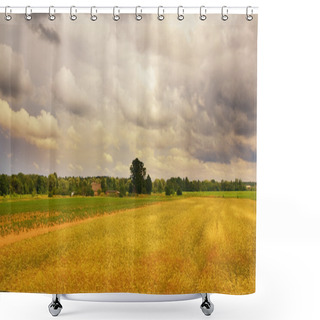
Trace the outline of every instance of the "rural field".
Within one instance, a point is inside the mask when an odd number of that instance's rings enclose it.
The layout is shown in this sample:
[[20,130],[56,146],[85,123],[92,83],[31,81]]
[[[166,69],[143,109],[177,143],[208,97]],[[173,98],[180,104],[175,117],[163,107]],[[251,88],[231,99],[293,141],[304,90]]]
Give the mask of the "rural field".
[[26,196],[15,199],[0,199],[0,291],[60,293],[101,292],[132,292],[165,294],[207,292],[215,292],[233,294],[253,293],[255,289],[255,267],[256,193],[251,190],[241,192],[186,192],[181,196],[166,196],[162,194],[146,195],[135,197],[60,197],[50,198],[44,197],[34,198]]

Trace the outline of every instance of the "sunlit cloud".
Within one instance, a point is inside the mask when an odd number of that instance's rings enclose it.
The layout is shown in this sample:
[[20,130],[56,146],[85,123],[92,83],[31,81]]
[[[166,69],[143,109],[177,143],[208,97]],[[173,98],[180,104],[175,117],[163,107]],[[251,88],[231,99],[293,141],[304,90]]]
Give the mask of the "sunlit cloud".
[[18,111],[13,111],[7,102],[1,99],[0,100],[0,110],[1,108],[0,126],[6,130],[10,131],[12,136],[23,139],[29,143],[35,145],[39,148],[48,149],[57,149],[57,140],[60,135],[60,131],[57,120],[49,113],[41,109],[40,115],[32,116],[23,108]]
[[112,163],[113,161],[113,159],[111,155],[106,153],[104,153],[103,156],[106,163]]

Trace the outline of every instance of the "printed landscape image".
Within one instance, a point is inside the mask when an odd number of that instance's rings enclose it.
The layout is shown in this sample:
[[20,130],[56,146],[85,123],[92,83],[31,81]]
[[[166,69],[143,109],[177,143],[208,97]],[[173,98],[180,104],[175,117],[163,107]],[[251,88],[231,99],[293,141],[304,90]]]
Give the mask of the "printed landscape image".
[[[0,291],[59,293],[104,292],[128,292],[162,294],[198,293],[202,292],[236,294],[246,294],[255,292],[256,223],[256,22],[244,23],[242,16],[236,16],[224,23],[220,17],[208,19],[204,25],[197,16],[190,15],[182,24],[174,17],[166,17],[162,24],[150,14],[138,23],[125,15],[116,23],[106,15],[93,23],[90,19],[70,20],[68,15],[59,15],[59,24],[48,20],[48,16],[39,14],[26,24],[23,16],[0,22],[0,53],[2,61],[0,68]],[[29,40],[20,46],[21,38]]]

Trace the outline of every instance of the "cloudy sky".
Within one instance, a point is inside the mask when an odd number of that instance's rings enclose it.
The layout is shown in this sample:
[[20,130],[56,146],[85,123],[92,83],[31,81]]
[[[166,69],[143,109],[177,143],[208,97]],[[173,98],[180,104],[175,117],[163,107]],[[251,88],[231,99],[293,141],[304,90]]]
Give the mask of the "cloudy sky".
[[27,22],[22,15],[15,15],[10,22],[0,20],[0,172],[9,174],[21,172],[47,175],[55,171],[60,176],[78,175],[82,176],[105,175],[128,177],[130,163],[137,157],[144,163],[152,179],[179,176],[194,179],[229,179],[241,178],[246,181],[256,181],[256,55],[257,19],[247,23],[243,15],[232,15],[227,22],[223,22],[219,15],[210,15],[206,21],[200,21],[198,15],[189,15],[180,23],[174,15],[166,16],[165,21],[159,22],[154,15],[145,15],[139,23],[131,15],[122,15],[120,21],[114,22],[110,15],[102,15],[93,23],[87,15],[79,15],[76,21],[71,21],[68,15],[58,15],[56,21],[49,21],[47,15],[34,15],[31,21]]

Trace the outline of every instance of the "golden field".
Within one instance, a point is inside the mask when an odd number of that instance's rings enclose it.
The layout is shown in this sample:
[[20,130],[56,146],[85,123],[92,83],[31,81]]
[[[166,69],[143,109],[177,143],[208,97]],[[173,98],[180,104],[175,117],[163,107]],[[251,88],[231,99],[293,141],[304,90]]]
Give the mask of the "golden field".
[[0,270],[0,291],[60,293],[103,292],[132,292],[162,294],[173,294],[205,292],[235,294],[246,294],[255,292],[255,259],[256,201],[251,199],[223,198],[201,196],[151,203],[147,205],[121,210],[114,213],[101,215],[70,223],[60,224],[59,228],[36,226],[22,237],[11,235],[12,241],[5,242],[6,237],[0,237]]

